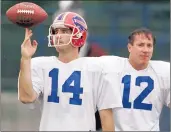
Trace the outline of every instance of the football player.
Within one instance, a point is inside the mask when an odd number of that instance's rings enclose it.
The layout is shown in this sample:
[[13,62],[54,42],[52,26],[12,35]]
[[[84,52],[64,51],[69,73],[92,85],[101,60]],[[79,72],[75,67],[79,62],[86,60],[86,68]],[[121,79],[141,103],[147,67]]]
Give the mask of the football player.
[[127,45],[129,53],[129,58],[125,58],[114,56],[105,56],[101,57],[103,63],[108,70],[112,72],[116,72],[119,77],[120,86],[119,88],[122,94],[122,98],[123,108],[114,109],[115,129],[117,131],[159,131],[159,120],[163,105],[170,107],[170,62],[151,60],[153,54],[153,50],[155,46],[155,38],[152,32],[148,29],[144,28],[140,28],[132,32],[128,38],[128,45]]
[[[87,36],[87,25],[84,19],[79,15],[73,12],[64,12],[57,16],[53,23],[49,29],[49,42],[48,47],[55,47],[57,52],[59,53],[58,57],[54,56],[46,57],[39,57],[31,58],[36,51],[37,47],[37,43],[35,40],[31,44],[30,38],[33,34],[30,29],[26,29],[25,39],[21,46],[21,54],[22,54],[20,66],[20,71],[19,75],[18,84],[19,100],[24,103],[33,103],[41,95],[43,95],[43,99],[42,114],[39,131],[95,131],[95,114],[96,110],[99,110],[101,121],[103,131],[114,131],[114,125],[112,108],[122,107],[122,103],[121,99],[119,95],[119,90],[113,88],[111,76],[113,76],[113,73],[109,73],[104,70],[101,64],[97,62],[95,56],[94,58],[82,57],[79,58],[79,50],[84,44],[86,40]],[[116,81],[115,86],[119,85],[119,81]],[[117,74],[115,79],[117,80]]]

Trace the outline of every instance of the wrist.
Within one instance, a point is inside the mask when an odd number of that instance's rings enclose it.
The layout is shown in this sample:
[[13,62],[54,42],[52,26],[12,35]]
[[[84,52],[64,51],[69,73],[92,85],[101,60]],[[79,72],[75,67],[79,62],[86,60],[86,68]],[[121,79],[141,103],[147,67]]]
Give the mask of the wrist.
[[26,57],[22,56],[21,59],[22,60],[26,61],[24,60],[28,61],[26,60],[31,60],[31,57]]

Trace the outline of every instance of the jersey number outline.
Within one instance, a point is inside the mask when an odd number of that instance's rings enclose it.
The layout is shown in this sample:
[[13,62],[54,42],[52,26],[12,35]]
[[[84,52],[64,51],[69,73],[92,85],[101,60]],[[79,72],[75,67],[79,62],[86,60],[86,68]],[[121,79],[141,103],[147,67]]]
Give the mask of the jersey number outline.
[[[82,99],[80,99],[80,94],[83,94],[83,89],[84,88],[80,87],[81,73],[80,71],[74,71],[66,80],[62,86],[62,92],[66,92],[73,93],[73,98],[70,98],[69,103],[69,104],[76,105],[82,105]],[[51,91],[51,95],[48,96],[48,102],[50,102],[59,103],[60,99],[58,95],[57,96],[58,92],[58,81],[59,69],[55,68],[53,69],[49,72],[49,77],[53,78],[52,79]],[[70,85],[74,80],[74,86],[70,86]]]
[[[147,84],[147,86],[139,95],[133,102],[133,108],[136,109],[146,110],[151,111],[152,109],[152,104],[142,103],[145,98],[149,95],[154,88],[154,81],[151,77],[147,76],[138,76],[135,81],[135,85],[139,87],[142,82],[146,82]],[[125,75],[122,79],[122,83],[124,84],[124,88],[122,101],[124,109],[125,108],[131,108],[132,103],[130,102],[129,101],[130,90],[131,80],[131,75]]]

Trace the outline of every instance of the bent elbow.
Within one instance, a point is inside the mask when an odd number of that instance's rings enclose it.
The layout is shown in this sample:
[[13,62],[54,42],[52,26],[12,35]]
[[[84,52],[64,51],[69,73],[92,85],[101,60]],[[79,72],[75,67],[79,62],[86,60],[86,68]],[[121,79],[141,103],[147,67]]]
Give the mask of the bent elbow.
[[27,97],[19,96],[19,101],[23,103],[24,104],[31,103],[35,102],[36,98],[34,97]]

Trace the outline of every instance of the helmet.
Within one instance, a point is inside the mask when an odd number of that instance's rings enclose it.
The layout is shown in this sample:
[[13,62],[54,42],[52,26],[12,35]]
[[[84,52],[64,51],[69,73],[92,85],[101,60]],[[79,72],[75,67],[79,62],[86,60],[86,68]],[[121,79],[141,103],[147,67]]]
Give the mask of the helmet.
[[[87,25],[85,21],[81,16],[76,13],[72,12],[65,12],[60,14],[55,18],[55,19],[49,29],[48,42],[49,40],[48,46],[51,47],[62,46],[67,45],[71,43],[74,47],[79,47],[83,46],[86,40],[87,36]],[[72,30],[72,34],[70,36],[70,41],[66,44],[59,45],[59,41],[60,40],[56,41],[56,36],[53,32],[55,28],[68,28]]]

